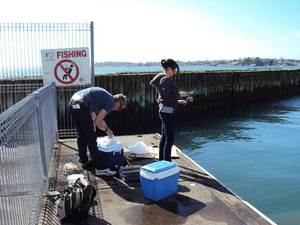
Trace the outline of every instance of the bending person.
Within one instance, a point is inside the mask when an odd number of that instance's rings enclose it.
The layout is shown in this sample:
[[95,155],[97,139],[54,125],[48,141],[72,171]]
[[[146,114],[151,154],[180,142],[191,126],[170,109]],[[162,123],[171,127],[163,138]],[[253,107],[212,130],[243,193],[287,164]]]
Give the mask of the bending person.
[[107,125],[104,120],[105,116],[113,110],[118,111],[126,108],[127,100],[126,96],[122,94],[112,95],[104,89],[99,87],[91,87],[79,91],[74,94],[71,99],[69,105],[71,114],[76,126],[78,133],[77,143],[79,152],[79,160],[83,167],[88,163],[87,148],[88,147],[92,160],[97,150],[96,133],[94,126],[94,124],[103,131],[111,138],[113,137],[113,132]]

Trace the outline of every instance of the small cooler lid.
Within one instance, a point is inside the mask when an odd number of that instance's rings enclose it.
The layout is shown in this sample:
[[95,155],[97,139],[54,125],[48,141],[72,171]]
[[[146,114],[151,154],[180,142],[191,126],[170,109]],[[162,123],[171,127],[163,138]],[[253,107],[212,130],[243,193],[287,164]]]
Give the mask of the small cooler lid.
[[152,163],[146,165],[141,168],[143,170],[145,170],[152,173],[157,173],[171,169],[176,167],[178,166],[174,163],[167,161],[164,160],[160,161]]

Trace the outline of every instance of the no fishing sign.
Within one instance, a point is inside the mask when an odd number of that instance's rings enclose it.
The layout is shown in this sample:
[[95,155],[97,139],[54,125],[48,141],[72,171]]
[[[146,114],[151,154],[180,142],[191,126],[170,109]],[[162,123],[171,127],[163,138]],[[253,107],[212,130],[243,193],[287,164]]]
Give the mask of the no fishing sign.
[[68,49],[55,49],[41,50],[42,62],[43,74],[43,78],[44,84],[55,82],[57,86],[87,85],[91,85],[91,73],[89,53],[88,48],[72,48]]

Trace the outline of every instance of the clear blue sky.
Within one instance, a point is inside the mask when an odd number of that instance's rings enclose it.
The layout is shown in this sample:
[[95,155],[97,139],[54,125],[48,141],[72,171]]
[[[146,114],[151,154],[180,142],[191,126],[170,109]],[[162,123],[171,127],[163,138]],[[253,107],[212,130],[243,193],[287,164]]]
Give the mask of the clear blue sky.
[[[165,7],[175,7],[190,11],[196,14],[203,15],[211,18],[218,23],[222,33],[230,33],[234,35],[241,35],[250,39],[260,41],[269,49],[263,56],[275,57],[300,58],[300,1],[298,0],[243,0],[200,0],[178,1],[166,1]],[[153,1],[157,3],[161,1]]]
[[0,14],[0,21],[61,22],[95,21],[96,61],[158,61],[164,57],[170,57],[180,60],[227,59],[245,57],[295,58],[300,59],[300,0],[247,0],[166,0],[102,0],[68,1],[53,0],[47,2],[35,0],[12,0],[1,3]]
[[255,38],[263,38],[271,41],[279,39],[289,39],[295,47],[300,43],[295,37],[294,33],[300,31],[300,0],[261,0],[241,1],[235,0],[195,1],[195,0],[185,4],[185,5],[196,12],[203,13],[213,17],[215,17],[223,21],[224,27],[232,31],[237,31]]

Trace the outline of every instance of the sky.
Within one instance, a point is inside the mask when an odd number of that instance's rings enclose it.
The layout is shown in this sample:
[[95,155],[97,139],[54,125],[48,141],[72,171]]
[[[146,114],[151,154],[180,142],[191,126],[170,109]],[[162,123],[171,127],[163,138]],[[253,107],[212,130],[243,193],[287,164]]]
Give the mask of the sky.
[[127,0],[77,0],[69,1],[53,0],[49,1],[33,0],[10,0],[1,2],[0,15],[0,22],[85,22],[94,21],[95,27],[95,61],[127,61],[136,62],[159,61],[163,58],[172,58],[185,61],[203,60],[232,59],[248,57],[277,58],[291,58],[300,59],[300,0],[242,0]]

